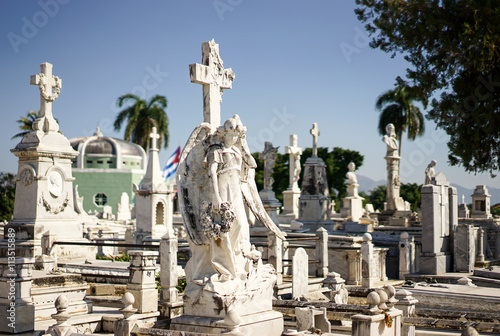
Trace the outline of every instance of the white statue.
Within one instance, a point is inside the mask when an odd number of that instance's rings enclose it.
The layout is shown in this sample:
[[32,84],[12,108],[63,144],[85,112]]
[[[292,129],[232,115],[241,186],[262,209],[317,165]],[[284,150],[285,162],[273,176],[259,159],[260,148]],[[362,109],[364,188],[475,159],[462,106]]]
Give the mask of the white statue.
[[387,151],[386,156],[389,157],[399,157],[398,151],[399,149],[399,143],[397,139],[396,138],[396,134],[394,125],[391,123],[386,126],[386,135],[384,135],[383,139],[382,139],[385,144],[386,142],[387,147]]
[[254,179],[256,163],[251,154],[245,138],[246,129],[237,115],[227,121],[212,134],[209,123],[202,123],[192,133],[181,156],[177,176],[178,180],[180,205],[189,239],[192,255],[186,266],[187,282],[190,291],[196,286],[219,293],[232,291],[242,286],[250,271],[257,252],[250,244],[249,226],[245,208],[245,202],[257,219],[283,240],[284,235],[268,216],[260,200]]
[[346,177],[348,180],[348,184],[356,184],[358,183],[356,174],[354,172],[356,167],[354,163],[352,162],[350,162],[348,166],[349,171],[350,172],[346,173]]
[[430,184],[431,184],[432,180],[432,179],[436,174],[435,170],[434,168],[437,162],[436,160],[432,160],[427,167],[425,171],[425,185]]

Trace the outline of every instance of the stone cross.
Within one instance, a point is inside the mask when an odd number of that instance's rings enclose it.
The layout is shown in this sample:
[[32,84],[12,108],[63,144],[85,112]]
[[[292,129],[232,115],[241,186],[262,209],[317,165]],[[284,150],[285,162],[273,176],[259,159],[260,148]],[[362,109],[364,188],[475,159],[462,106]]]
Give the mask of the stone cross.
[[313,137],[313,142],[312,157],[317,157],[317,144],[318,138],[320,134],[317,124],[318,123],[313,123],[313,126],[310,132]]
[[272,190],[272,186],[274,182],[272,175],[277,157],[277,149],[280,147],[273,147],[272,142],[265,141],[265,147],[263,152],[259,153],[259,159],[264,160],[264,187],[263,185],[264,190]]
[[302,153],[302,148],[298,147],[297,139],[297,135],[293,134],[290,137],[290,146],[286,146],[285,149],[286,153],[289,154],[289,189],[298,189],[298,183],[299,175],[301,170],[300,163],[300,156]]
[[157,128],[156,127],[152,127],[152,132],[150,133],[151,143],[151,150],[158,150],[157,143],[160,138],[160,136],[157,132]]
[[51,132],[56,132],[59,130],[59,126],[53,117],[52,112],[52,102],[56,100],[63,82],[56,76],[52,76],[52,64],[46,62],[40,65],[41,73],[30,76],[30,84],[39,86],[40,92],[40,116],[33,124],[32,128],[36,131]]
[[231,68],[227,69],[223,69],[223,63],[219,55],[219,45],[212,40],[202,43],[202,64],[190,64],[190,76],[191,82],[203,85],[203,110],[204,122],[210,123],[213,132],[220,124],[220,104],[222,100],[223,89],[231,89],[235,76]]

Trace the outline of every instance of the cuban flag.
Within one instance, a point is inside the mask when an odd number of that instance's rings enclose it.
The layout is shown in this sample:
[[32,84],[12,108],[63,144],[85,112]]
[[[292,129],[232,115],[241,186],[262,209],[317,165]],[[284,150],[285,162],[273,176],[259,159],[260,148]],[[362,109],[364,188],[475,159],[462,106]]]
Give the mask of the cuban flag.
[[170,176],[171,176],[175,174],[176,172],[180,157],[181,152],[181,148],[180,145],[168,160],[163,170],[163,178],[165,182]]

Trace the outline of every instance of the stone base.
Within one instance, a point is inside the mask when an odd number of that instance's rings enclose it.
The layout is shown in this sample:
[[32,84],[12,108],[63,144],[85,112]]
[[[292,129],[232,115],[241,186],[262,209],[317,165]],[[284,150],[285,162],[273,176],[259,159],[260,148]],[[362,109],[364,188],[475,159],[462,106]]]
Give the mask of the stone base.
[[297,213],[297,215],[293,213],[281,212],[278,216],[280,224],[291,224],[292,221],[297,219],[298,215]]
[[158,308],[160,313],[159,320],[166,319],[173,319],[173,318],[181,316],[183,312],[183,303],[182,301],[174,302],[169,302],[161,300],[160,300],[158,304]]
[[[233,327],[225,323],[223,319],[198,316],[193,316],[185,315],[172,319],[170,327],[171,330],[212,334],[221,334],[226,333],[227,335],[236,334],[250,336],[278,336],[282,334],[284,328],[283,315],[276,311],[270,310],[263,312],[241,316],[241,322],[237,330],[234,330]],[[231,331],[232,329],[234,333],[227,333]]]
[[399,336],[403,334],[401,334],[402,310],[393,309],[395,310],[386,312],[386,314],[392,318],[392,326],[388,326],[385,322],[386,316],[385,314],[369,315],[363,315],[361,314],[351,316],[352,322],[352,331],[351,335],[356,336],[373,336],[377,335],[384,336]]
[[390,218],[389,219],[389,223],[388,221],[389,226],[406,227],[408,227],[408,218],[404,217],[392,217]]
[[343,231],[349,233],[360,233],[373,232],[373,224],[363,224],[352,222],[345,222],[341,225],[343,226]]
[[292,219],[294,219],[298,218],[299,208],[300,189],[296,190],[288,189],[284,191],[283,192],[283,201],[284,205],[283,214],[291,214],[295,216],[296,217]]
[[312,233],[315,233],[317,229],[321,227],[325,228],[328,232],[332,232],[332,231],[336,230],[337,224],[336,222],[332,221],[299,221],[304,224],[303,229],[308,231]]
[[440,275],[445,273],[451,271],[451,255],[443,253],[422,253],[419,260],[419,273],[423,274],[434,275]]

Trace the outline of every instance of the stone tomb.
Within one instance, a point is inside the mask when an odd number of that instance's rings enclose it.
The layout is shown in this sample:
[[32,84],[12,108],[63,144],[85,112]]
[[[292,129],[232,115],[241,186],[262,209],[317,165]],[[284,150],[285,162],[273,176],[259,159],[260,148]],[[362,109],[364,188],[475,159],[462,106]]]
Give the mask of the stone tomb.
[[458,223],[458,209],[457,190],[450,185],[443,173],[439,173],[431,179],[431,184],[422,186],[422,246],[420,260],[420,272],[426,274],[437,275],[452,271],[453,267],[454,235],[455,230]]

